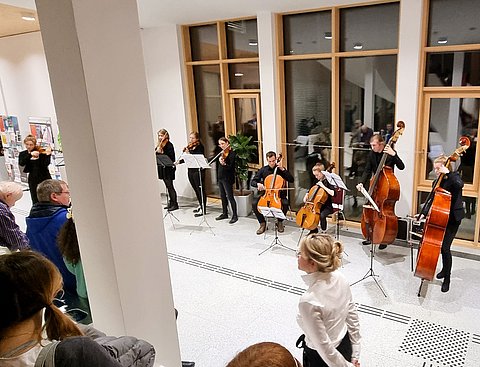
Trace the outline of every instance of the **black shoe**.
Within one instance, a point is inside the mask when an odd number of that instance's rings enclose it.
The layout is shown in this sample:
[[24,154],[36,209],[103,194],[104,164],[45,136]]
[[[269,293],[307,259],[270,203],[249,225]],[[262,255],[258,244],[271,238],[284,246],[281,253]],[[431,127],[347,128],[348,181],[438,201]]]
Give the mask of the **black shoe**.
[[200,206],[198,207],[192,211],[195,213],[199,213],[201,211],[201,207]]
[[233,216],[229,222],[229,224],[233,224],[237,222],[238,221],[238,217],[237,216]]
[[195,366],[195,362],[192,362],[182,361],[182,367],[193,367]]
[[378,249],[381,250],[388,248],[386,247],[388,246],[384,244],[380,244],[382,245],[379,245]]
[[362,240],[362,245],[369,245],[372,243],[368,240],[364,240],[363,242]]
[[[193,215],[195,216],[193,217],[200,217],[204,215],[204,214],[201,210]],[[206,212],[205,213],[206,215]]]
[[310,232],[306,235],[308,236],[309,235],[318,233],[318,228],[315,228],[315,229],[308,231]]
[[228,219],[228,215],[226,214],[222,214],[217,217],[214,219],[219,220]]
[[466,213],[465,216],[466,219],[471,219],[471,213]]
[[438,279],[442,279],[445,278],[445,273],[443,269],[436,275],[437,280]]
[[168,211],[172,211],[180,209],[179,208],[178,204],[174,204],[167,208]]
[[449,291],[450,282],[450,279],[449,278],[445,278],[442,284],[441,290],[444,294],[445,293]]

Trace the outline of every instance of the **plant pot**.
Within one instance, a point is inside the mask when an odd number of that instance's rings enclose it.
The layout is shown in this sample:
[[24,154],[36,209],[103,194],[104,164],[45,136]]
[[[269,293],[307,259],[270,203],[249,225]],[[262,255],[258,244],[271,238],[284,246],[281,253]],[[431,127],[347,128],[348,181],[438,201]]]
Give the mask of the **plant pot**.
[[242,217],[246,217],[249,216],[252,211],[252,207],[253,193],[249,193],[248,195],[234,195],[234,198],[236,202],[237,206],[237,212],[238,216]]

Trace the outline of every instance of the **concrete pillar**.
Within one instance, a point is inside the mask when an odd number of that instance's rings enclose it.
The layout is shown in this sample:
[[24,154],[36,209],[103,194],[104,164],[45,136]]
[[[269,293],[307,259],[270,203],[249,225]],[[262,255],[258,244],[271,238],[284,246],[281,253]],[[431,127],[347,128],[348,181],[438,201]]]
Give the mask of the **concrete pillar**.
[[152,129],[136,0],[36,0],[54,99],[63,145],[82,257],[95,327],[115,335],[126,333],[145,339],[154,344],[157,351],[157,363],[167,366],[180,366],[180,360],[160,199],[152,141]]

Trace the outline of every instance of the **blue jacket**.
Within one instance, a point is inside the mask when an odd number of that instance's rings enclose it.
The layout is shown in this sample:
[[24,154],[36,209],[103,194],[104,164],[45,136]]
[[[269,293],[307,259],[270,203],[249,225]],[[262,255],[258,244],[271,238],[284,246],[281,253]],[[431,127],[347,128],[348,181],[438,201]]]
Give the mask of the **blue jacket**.
[[27,229],[26,233],[32,249],[41,253],[54,263],[58,268],[63,278],[64,290],[72,292],[76,295],[76,282],[75,277],[67,268],[57,245],[57,237],[61,228],[67,220],[67,207],[62,205],[42,202],[34,204],[29,215],[26,219]]

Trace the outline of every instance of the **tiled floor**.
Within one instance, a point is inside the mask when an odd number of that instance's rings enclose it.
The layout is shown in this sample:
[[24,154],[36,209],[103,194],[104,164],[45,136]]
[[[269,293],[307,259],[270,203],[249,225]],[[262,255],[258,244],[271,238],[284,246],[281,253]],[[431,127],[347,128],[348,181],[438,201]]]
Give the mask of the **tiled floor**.
[[[260,255],[273,241],[273,231],[267,231],[266,235],[256,236],[257,223],[253,217],[241,219],[231,226],[227,221],[214,221],[219,212],[218,204],[213,206],[206,218],[211,230],[204,224],[199,227],[202,218],[193,218],[192,207],[185,205],[174,213],[179,222],[168,215],[165,220],[175,305],[179,312],[178,327],[182,359],[195,361],[198,367],[222,367],[239,351],[251,344],[262,341],[274,341],[282,344],[300,359],[301,354],[294,344],[301,332],[295,321],[299,296],[304,288],[296,263],[294,251],[277,246]],[[477,261],[454,257],[451,290],[445,294],[440,292],[440,281],[424,285],[422,297],[416,297],[420,280],[414,277],[410,269],[410,249],[396,245],[375,253],[374,270],[388,297],[384,296],[371,277],[351,287],[354,298],[359,305],[362,339],[361,365],[365,367],[386,366],[394,367],[461,366],[479,366],[480,356],[480,267]],[[361,245],[358,237],[347,236],[343,231],[340,237],[345,246],[346,255],[341,270],[351,283],[361,279],[370,268],[369,247]],[[292,223],[279,237],[283,245],[295,249],[301,231]],[[29,198],[23,198],[13,210],[22,228],[29,206]]]

